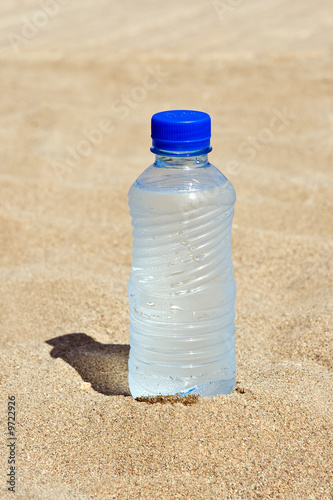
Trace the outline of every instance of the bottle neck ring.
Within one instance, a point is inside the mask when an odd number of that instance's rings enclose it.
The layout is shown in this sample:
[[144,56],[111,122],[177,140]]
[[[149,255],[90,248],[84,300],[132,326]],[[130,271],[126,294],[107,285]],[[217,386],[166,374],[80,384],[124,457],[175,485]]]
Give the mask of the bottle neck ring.
[[160,156],[177,157],[195,157],[199,156],[206,155],[212,150],[212,146],[209,146],[205,148],[197,151],[164,151],[154,147],[150,148],[151,152],[152,152],[156,155]]

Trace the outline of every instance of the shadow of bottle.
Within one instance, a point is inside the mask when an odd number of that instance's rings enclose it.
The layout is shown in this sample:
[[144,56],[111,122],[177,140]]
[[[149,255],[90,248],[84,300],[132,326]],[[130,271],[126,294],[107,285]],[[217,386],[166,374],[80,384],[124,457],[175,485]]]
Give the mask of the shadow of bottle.
[[79,374],[85,382],[89,382],[94,390],[105,395],[119,395],[130,396],[128,384],[128,367],[129,345],[115,344],[103,344],[96,341],[91,337],[83,333],[72,333],[50,339],[45,342],[53,347],[50,354],[53,358],[60,358],[72,366]]

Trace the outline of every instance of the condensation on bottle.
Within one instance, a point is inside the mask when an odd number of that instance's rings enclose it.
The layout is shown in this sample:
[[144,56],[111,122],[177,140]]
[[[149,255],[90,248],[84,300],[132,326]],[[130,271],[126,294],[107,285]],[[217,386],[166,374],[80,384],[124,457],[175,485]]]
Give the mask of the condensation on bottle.
[[133,397],[196,394],[206,396],[230,393],[235,386],[236,368],[234,315],[236,291],[231,255],[231,229],[236,197],[233,186],[220,171],[207,161],[210,150],[211,122],[209,114],[198,111],[176,110],[157,113],[152,117],[152,151],[155,155],[155,162],[139,176],[129,190],[129,204],[133,227],[134,245],[132,265],[128,288],[130,321],[129,387]]

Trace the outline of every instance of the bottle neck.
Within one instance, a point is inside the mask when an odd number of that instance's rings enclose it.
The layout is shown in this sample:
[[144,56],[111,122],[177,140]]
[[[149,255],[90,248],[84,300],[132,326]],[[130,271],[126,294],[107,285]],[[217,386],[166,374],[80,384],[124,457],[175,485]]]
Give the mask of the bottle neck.
[[186,169],[203,167],[208,165],[208,154],[200,154],[196,156],[167,156],[166,154],[160,155],[162,154],[155,154],[155,166],[162,168],[175,168]]

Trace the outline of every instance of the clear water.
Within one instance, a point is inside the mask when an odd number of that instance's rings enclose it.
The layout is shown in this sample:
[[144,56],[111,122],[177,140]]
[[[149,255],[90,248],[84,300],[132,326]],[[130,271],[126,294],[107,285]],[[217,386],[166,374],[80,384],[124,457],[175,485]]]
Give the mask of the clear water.
[[132,397],[174,394],[199,394],[205,396],[230,393],[235,385],[236,363],[234,345],[234,310],[236,290],[232,266],[230,241],[235,193],[230,181],[214,187],[181,190],[153,188],[144,189],[136,182],[130,189],[129,202],[133,228],[134,244],[132,268],[128,289],[130,308],[130,336],[129,385]]

